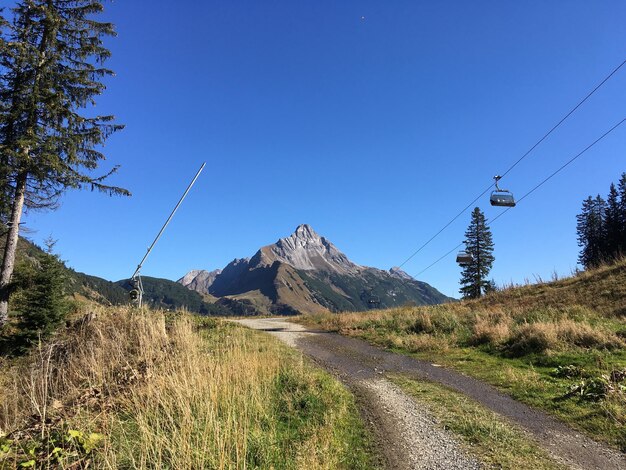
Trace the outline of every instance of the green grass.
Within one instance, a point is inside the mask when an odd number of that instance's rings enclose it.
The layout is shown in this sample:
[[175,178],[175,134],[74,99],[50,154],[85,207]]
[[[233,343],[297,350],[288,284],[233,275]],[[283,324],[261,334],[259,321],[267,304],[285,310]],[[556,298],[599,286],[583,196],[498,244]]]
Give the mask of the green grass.
[[[464,301],[428,307],[410,307],[355,313],[310,315],[302,317],[303,322],[350,336],[356,336],[395,351],[446,365],[496,386],[516,399],[554,414],[565,422],[599,440],[626,451],[626,259],[553,282],[505,289],[476,300]],[[556,373],[555,369],[569,366],[578,373],[569,375]]]
[[[285,457],[291,455],[291,460],[296,462],[294,450],[301,443],[311,439],[324,427],[330,427],[332,447],[338,458],[337,463],[340,468],[367,469],[375,467],[374,461],[371,454],[370,439],[359,417],[358,411],[351,395],[330,376],[320,371],[313,372],[313,379],[305,383],[291,368],[282,370],[276,381],[276,392],[272,405],[274,417],[279,424],[277,439],[282,449],[274,455],[270,466],[280,468],[284,465]],[[310,446],[310,451],[322,453],[326,450]],[[269,465],[259,465],[264,469]],[[331,419],[328,414],[335,415]]]
[[[505,357],[477,348],[447,348],[445,352],[437,351],[409,352],[405,349],[391,347],[395,352],[410,355],[419,359],[445,365],[491,384],[508,394],[513,398],[554,415],[571,426],[626,452],[626,402],[623,394],[618,394],[602,400],[590,400],[579,397],[566,397],[568,391],[585,377],[557,377],[554,370],[559,366],[576,365],[583,369],[587,377],[597,377],[612,370],[626,367],[626,351],[609,352],[595,351],[583,353],[566,352],[549,356],[536,354],[520,358]],[[378,342],[370,336],[369,340],[374,343]]]
[[514,470],[521,469],[551,470],[567,468],[552,459],[518,428],[489,410],[463,395],[433,383],[411,379],[400,375],[390,375],[390,379],[418,401],[426,404],[430,412],[434,414],[440,424],[457,435],[472,454],[485,464],[493,468]]
[[[1,370],[0,409],[0,468],[15,468],[24,463],[40,468],[57,468],[194,469],[198,468],[353,469],[377,468],[378,463],[353,397],[337,380],[270,336],[219,320],[188,315],[111,308],[104,309],[81,329],[58,335],[53,344],[42,346],[41,352]],[[46,371],[55,370],[54,378]]]
[[[200,462],[212,468],[264,468],[287,469],[312,468],[368,469],[378,467],[372,451],[371,439],[362,422],[352,395],[338,382],[325,372],[313,366],[297,352],[280,344],[270,336],[228,323],[209,319],[200,319],[203,346],[218,368],[227,368],[221,372],[233,376],[220,379],[221,390],[214,408],[216,415],[210,418],[214,423],[232,431],[222,432],[208,429],[206,405],[195,395],[184,401],[193,407],[189,415],[183,410],[179,419],[193,430],[177,430],[198,445],[191,448],[193,452],[207,452],[214,455],[199,455],[188,461],[195,462],[190,468]],[[123,428],[118,430],[118,441],[126,444],[118,450],[122,467],[133,467],[134,456],[142,453],[140,446],[155,446],[152,437],[141,436],[147,432],[168,433],[168,427],[159,429],[161,421],[171,414],[172,404],[164,400],[164,406],[152,409],[138,420],[133,415],[121,423]],[[177,447],[171,456],[166,454],[155,456],[156,465],[148,464],[147,468],[180,468],[181,458]],[[225,440],[220,445],[201,445],[206,434]],[[261,369],[257,373],[251,372],[247,383],[248,370]],[[211,394],[210,385],[206,391]]]

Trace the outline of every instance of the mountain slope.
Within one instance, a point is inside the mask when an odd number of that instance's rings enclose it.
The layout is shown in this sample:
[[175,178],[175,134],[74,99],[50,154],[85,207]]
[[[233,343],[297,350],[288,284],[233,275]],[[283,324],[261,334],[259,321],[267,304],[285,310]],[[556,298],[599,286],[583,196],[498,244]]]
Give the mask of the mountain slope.
[[[144,297],[147,304],[153,307],[171,309],[185,308],[189,311],[202,314],[221,315],[232,315],[233,311],[227,305],[209,302],[198,292],[191,291],[171,280],[143,277]],[[78,296],[107,306],[128,304],[130,287],[127,280],[114,282],[95,276],[78,272],[63,265],[67,278],[67,294]],[[28,262],[35,262],[44,252],[40,247],[25,238],[20,237],[18,241],[17,259],[19,268],[19,263]]]
[[195,281],[200,275],[208,280],[207,271],[193,271],[178,281],[187,287],[202,293],[205,289],[212,295],[225,298],[247,299],[259,307],[259,313],[312,313],[326,311],[361,310],[374,307],[392,307],[406,304],[429,305],[452,300],[425,283],[415,280],[398,268],[387,271],[355,264],[326,238],[319,235],[307,224],[298,226],[294,233],[260,249],[249,259],[237,259],[227,265],[210,284]]
[[[228,307],[220,304],[207,302],[202,295],[197,292],[187,289],[180,284],[167,279],[157,278],[146,276],[142,276],[142,283],[144,291],[144,298],[147,304],[154,308],[161,308],[171,310],[181,309],[183,308],[191,312],[199,313],[205,315],[232,315],[233,313]],[[127,293],[132,289],[129,279],[125,279],[114,283]]]
[[209,294],[209,287],[212,285],[216,278],[222,271],[221,268],[210,272],[205,270],[192,270],[180,279],[177,282],[194,291],[204,294]]

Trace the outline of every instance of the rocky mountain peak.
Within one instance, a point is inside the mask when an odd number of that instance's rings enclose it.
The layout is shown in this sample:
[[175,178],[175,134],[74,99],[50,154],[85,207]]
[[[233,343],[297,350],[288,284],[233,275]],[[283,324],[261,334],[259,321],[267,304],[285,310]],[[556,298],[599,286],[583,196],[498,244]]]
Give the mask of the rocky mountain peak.
[[297,227],[293,234],[287,237],[279,239],[275,245],[286,252],[291,251],[295,251],[299,249],[304,249],[311,248],[315,246],[323,246],[326,240],[315,232],[312,227],[307,224],[302,224]]
[[207,294],[211,285],[222,271],[221,269],[217,269],[211,272],[204,270],[192,270],[180,279],[177,282],[190,289],[202,293]]
[[191,270],[181,278],[176,282],[183,284],[182,285],[184,286],[188,286],[200,273],[209,272],[205,270]]
[[191,289],[217,297],[216,303],[227,307],[238,314],[248,314],[252,312],[271,314],[313,313],[323,311],[365,310],[372,307],[372,295],[379,299],[381,307],[390,307],[412,302],[420,305],[444,302],[450,300],[431,286],[415,280],[397,266],[387,271],[355,264],[326,238],[321,236],[307,223],[298,226],[292,234],[258,250],[252,258],[236,259],[229,263],[221,272],[193,271],[178,281]]
[[292,236],[297,239],[304,240],[313,240],[321,238],[313,229],[310,225],[306,224],[300,224],[296,229]]
[[309,224],[302,224],[289,236],[278,240],[275,244],[263,247],[251,261],[256,265],[270,265],[276,261],[280,261],[300,270],[318,270],[343,274],[351,274],[358,273],[361,267],[353,263],[327,239],[317,234]]
[[415,279],[399,267],[392,267],[389,271],[390,274],[395,277],[400,279],[409,280],[415,280]]

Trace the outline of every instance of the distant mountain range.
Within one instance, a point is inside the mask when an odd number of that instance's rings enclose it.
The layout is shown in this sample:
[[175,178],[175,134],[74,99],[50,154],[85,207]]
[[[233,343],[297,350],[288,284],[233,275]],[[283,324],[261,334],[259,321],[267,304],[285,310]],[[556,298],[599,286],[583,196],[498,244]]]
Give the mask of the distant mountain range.
[[[358,311],[376,307],[384,308],[409,304],[421,305],[442,303],[452,300],[424,282],[417,281],[399,268],[393,268],[388,271],[358,265],[352,262],[327,239],[318,235],[309,225],[300,225],[293,234],[259,250],[251,258],[235,259],[222,270],[207,271],[199,270],[191,271],[176,282],[165,279],[142,276],[145,302],[155,308],[174,309],[183,308],[200,314],[221,315],[291,314],[326,311]],[[77,298],[84,298],[108,305],[128,304],[130,285],[127,279],[114,282],[66,268],[69,292]],[[18,247],[18,260],[36,259],[43,251],[34,244],[20,236]]]
[[293,234],[259,250],[251,258],[235,259],[222,270],[193,270],[177,281],[195,292],[218,298],[217,303],[244,314],[291,314],[327,311],[359,311],[374,307],[384,308],[409,304],[422,305],[437,304],[453,300],[426,283],[416,280],[397,267],[387,271],[359,265],[352,262],[327,239],[318,234],[307,224],[298,226]]

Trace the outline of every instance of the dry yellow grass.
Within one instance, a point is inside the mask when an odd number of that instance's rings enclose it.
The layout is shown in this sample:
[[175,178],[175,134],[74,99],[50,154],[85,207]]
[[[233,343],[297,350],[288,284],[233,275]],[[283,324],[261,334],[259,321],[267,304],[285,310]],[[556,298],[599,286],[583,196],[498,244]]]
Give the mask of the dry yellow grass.
[[41,347],[34,355],[3,371],[0,418],[0,444],[5,446],[0,455],[0,468],[10,468],[32,460],[39,467],[51,465],[108,468],[222,469],[255,467],[274,468],[366,468],[369,464],[364,434],[351,397],[339,384],[270,337],[211,319],[198,319],[186,314],[170,314],[123,309],[100,309],[96,315],[78,324],[60,337]]
[[477,317],[472,327],[472,333],[471,342],[478,344],[488,343],[493,344],[501,344],[509,337],[512,321],[511,317],[500,312],[491,312]]
[[573,425],[626,450],[626,434],[622,431],[626,418],[626,380],[622,377],[626,370],[626,259],[564,279],[504,289],[478,299],[425,307],[407,307],[359,313],[308,315],[302,321],[348,335],[361,337],[380,345],[416,354],[422,358],[451,366],[498,386],[516,398],[555,414]]
[[[376,337],[387,336],[387,345],[398,346],[402,344],[410,350],[430,350],[438,343],[443,346],[465,346],[488,344],[499,347],[507,343],[515,354],[542,351],[563,351],[574,348],[616,349],[626,347],[626,263],[624,258],[613,265],[609,265],[559,281],[504,289],[479,299],[426,307],[406,307],[358,313],[308,315],[305,320],[345,334]],[[429,335],[432,339],[414,338],[414,334]],[[412,337],[402,339],[402,334]]]
[[517,308],[523,310],[552,307],[556,308],[580,306],[606,317],[626,317],[626,257],[613,263],[604,265],[595,269],[581,272],[573,276],[552,282],[545,282],[541,281],[535,284],[517,287],[511,287],[474,301],[467,302],[469,308],[473,308],[477,306],[490,307],[504,304],[509,308]]

